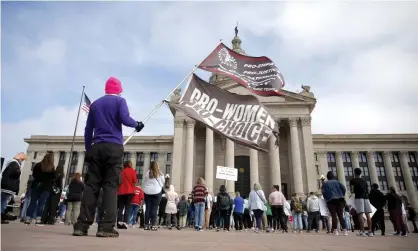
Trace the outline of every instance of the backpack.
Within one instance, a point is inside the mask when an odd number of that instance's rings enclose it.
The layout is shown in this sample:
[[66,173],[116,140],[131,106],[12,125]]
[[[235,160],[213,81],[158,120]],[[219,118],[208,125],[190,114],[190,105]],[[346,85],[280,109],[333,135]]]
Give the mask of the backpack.
[[303,211],[302,207],[302,203],[299,201],[294,201],[293,206],[293,208],[294,212],[299,213],[301,213]]
[[220,205],[220,209],[223,210],[230,209],[231,201],[231,200],[228,194],[220,194],[220,199],[219,203]]

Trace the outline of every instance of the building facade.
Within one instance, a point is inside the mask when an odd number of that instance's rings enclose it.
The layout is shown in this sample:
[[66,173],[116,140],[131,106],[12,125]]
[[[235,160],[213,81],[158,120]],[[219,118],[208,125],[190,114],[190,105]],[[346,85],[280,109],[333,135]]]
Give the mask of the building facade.
[[[272,185],[279,184],[288,199],[293,192],[302,195],[312,191],[320,191],[319,177],[332,170],[341,182],[348,187],[349,182],[353,177],[353,170],[360,167],[368,184],[377,183],[384,192],[390,187],[395,187],[399,193],[406,196],[413,207],[418,210],[417,190],[418,186],[418,134],[342,135],[316,135],[311,133],[311,114],[317,102],[309,86],[303,86],[303,90],[298,93],[283,90],[283,96],[273,97],[258,97],[279,125],[279,147],[275,146],[274,141],[270,140],[269,152],[265,153],[239,145],[215,133],[204,125],[189,118],[184,114],[173,109],[174,135],[166,136],[134,136],[125,147],[124,160],[131,160],[141,181],[152,160],[159,162],[161,171],[170,174],[172,183],[180,194],[190,193],[197,178],[204,177],[209,188],[215,192],[225,183],[229,192],[239,191],[244,195],[248,195],[254,182],[260,183],[265,191],[269,191]],[[27,150],[29,159],[25,165],[21,181],[21,193],[24,190],[33,165],[40,160],[47,151],[54,152],[56,166],[63,165],[65,170],[70,166],[70,174],[77,172],[85,174],[88,168],[84,163],[84,137],[76,137],[74,154],[69,154],[72,137],[58,136],[33,136],[25,140],[29,145]],[[212,75],[210,82],[225,90],[239,94],[250,94],[248,90],[228,78]],[[222,166],[234,167],[238,169],[238,182],[216,180],[216,169],[217,165]],[[236,36],[232,42],[234,50],[240,53],[245,53],[241,48],[241,40]],[[177,91],[170,102],[177,102],[179,98]]]

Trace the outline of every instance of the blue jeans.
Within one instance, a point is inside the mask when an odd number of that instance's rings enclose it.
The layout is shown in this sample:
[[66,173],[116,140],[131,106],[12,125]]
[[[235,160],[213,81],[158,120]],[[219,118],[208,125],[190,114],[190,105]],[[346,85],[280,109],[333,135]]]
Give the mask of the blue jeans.
[[27,210],[26,219],[31,219],[34,215],[36,211],[36,219],[40,219],[43,213],[44,206],[49,196],[49,192],[35,187],[31,189],[31,200],[29,206]]
[[31,198],[30,195],[30,191],[27,191],[25,195],[25,196],[22,209],[20,215],[20,217],[24,219],[26,217],[26,213],[29,205],[30,203]]
[[205,207],[205,203],[203,202],[196,202],[198,203],[194,203],[195,209],[195,227],[201,229],[202,229],[203,224],[204,220]]
[[347,230],[351,230],[351,221],[350,217],[345,217],[346,227]]
[[6,209],[8,204],[13,197],[14,196],[8,193],[1,192],[1,214],[3,214],[4,213]]
[[302,213],[297,213],[293,212],[292,214],[293,218],[293,230],[301,230],[303,229],[302,222]]
[[303,215],[302,213],[302,219],[303,223],[302,221],[302,226],[304,226],[304,228],[308,229],[308,215]]
[[128,224],[133,225],[137,224],[137,217],[139,210],[139,205],[133,204],[131,204],[131,206],[129,214]]
[[60,218],[64,218],[66,211],[66,204],[65,204],[61,202],[59,206],[59,216]]

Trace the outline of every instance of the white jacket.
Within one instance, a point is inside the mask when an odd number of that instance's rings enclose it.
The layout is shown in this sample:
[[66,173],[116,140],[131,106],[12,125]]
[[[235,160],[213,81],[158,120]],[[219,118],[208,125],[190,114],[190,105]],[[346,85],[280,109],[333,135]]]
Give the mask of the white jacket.
[[317,196],[313,195],[314,196],[310,196],[307,201],[307,208],[308,212],[318,212],[320,211],[319,200]]
[[154,195],[159,193],[161,192],[165,182],[165,179],[163,174],[157,178],[149,178],[149,172],[151,171],[149,171],[145,173],[143,188],[144,194]]
[[167,214],[176,214],[177,212],[177,204],[179,200],[179,196],[178,195],[175,191],[175,189],[173,185],[170,185],[169,191],[166,191],[167,202],[165,210],[166,215]]
[[284,212],[286,216],[290,216],[291,214],[291,210],[290,203],[287,201],[286,200],[283,206]]
[[249,208],[251,211],[254,210],[259,209],[263,211],[265,211],[265,206],[266,200],[264,192],[261,190],[256,191],[252,190],[249,195],[249,199],[248,202]]

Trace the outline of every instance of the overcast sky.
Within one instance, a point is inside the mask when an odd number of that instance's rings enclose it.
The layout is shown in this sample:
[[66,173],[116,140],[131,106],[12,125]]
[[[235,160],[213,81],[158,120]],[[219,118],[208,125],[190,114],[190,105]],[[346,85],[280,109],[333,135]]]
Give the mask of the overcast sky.
[[[86,84],[86,93],[93,101],[104,94],[104,83],[109,76],[116,76],[123,82],[124,93],[133,117],[138,120],[143,119],[197,63],[209,54],[220,39],[230,47],[237,20],[243,49],[251,56],[269,56],[283,73],[287,82],[285,89],[295,92],[303,85],[310,85],[317,99],[317,105],[312,115],[312,133],[418,133],[418,34],[416,27],[418,20],[418,2],[394,2],[316,3],[254,2],[40,2],[1,2],[1,21],[1,64],[1,155],[10,159],[17,151],[26,151],[27,145],[22,139],[36,134],[53,135],[72,135],[82,86]],[[174,133],[172,114],[163,106],[147,124],[141,135],[165,135]],[[81,114],[77,135],[83,135],[86,115]],[[199,75],[207,79],[208,74],[198,71]]]

